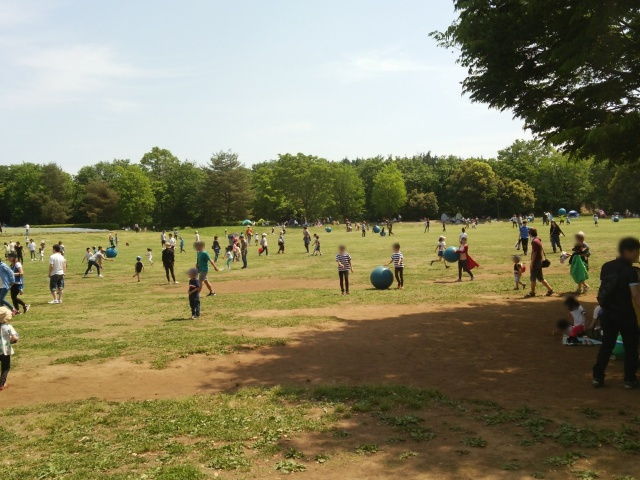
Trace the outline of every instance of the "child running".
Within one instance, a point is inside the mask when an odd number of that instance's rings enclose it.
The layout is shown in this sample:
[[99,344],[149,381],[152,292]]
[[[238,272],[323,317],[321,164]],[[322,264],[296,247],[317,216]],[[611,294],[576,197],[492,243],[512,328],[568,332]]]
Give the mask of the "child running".
[[393,263],[394,265],[395,276],[397,283],[397,289],[403,289],[404,285],[404,278],[403,274],[404,270],[404,259],[403,255],[400,250],[400,243],[395,243],[392,248],[393,248],[393,252],[391,256],[391,259],[387,266]]
[[436,262],[440,262],[444,261],[445,268],[451,268],[447,263],[446,259],[444,257],[444,253],[446,249],[446,236],[440,236],[438,242],[436,246],[435,251],[439,259],[430,261],[430,267]]
[[151,248],[147,248],[147,252],[146,254],[150,266],[153,266],[154,262],[153,261],[153,257],[152,250]]
[[179,243],[180,249],[180,253],[184,253],[186,252],[184,248],[185,242],[183,237],[179,237],[180,241],[180,245]]
[[189,277],[188,290],[189,303],[190,305],[192,316],[191,318],[195,320],[196,319],[200,318],[200,294],[202,286],[198,278],[198,270],[195,268],[191,268],[188,272]]
[[135,272],[133,276],[133,277],[137,277],[137,281],[140,282],[141,273],[143,272],[144,268],[141,255],[136,257]]
[[18,334],[12,325],[8,323],[12,320],[12,311],[4,307],[0,307],[0,391],[5,390],[8,386],[6,382],[10,369],[11,363],[11,356],[14,355],[13,345],[17,343],[19,338]]
[[338,253],[336,256],[336,261],[338,265],[338,269],[341,293],[343,295],[349,295],[349,273],[353,271],[352,260],[344,245],[340,245]]
[[521,262],[521,256],[515,255],[512,257],[514,265],[513,268],[513,272],[515,284],[514,290],[519,290],[520,286],[522,286],[523,291],[527,286],[521,281],[522,275],[524,272],[525,267]]

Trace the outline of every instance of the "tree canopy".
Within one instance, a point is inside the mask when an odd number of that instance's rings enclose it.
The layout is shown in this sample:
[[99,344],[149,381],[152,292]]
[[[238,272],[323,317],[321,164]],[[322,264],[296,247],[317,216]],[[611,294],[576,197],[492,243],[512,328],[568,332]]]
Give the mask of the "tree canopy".
[[636,162],[640,157],[640,144],[637,140],[640,124],[640,10],[636,0],[535,0],[454,0],[458,18],[446,31],[432,33],[441,46],[459,50],[459,63],[469,71],[462,87],[473,101],[485,103],[494,108],[513,111],[533,133],[576,159],[592,158],[617,163]]

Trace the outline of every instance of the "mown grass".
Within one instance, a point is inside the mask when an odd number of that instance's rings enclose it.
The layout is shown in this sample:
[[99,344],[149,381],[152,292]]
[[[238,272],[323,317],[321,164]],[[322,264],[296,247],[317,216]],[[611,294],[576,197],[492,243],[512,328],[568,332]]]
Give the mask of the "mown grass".
[[[536,472],[561,471],[579,478],[594,470],[577,468],[577,463],[584,459],[617,451],[637,453],[638,428],[627,423],[616,429],[601,429],[589,419],[582,425],[570,425],[544,419],[538,412],[525,408],[511,409],[484,402],[449,398],[434,390],[384,386],[338,387],[321,386],[313,388],[285,387],[266,389],[242,389],[232,394],[219,394],[171,400],[115,402],[89,400],[64,404],[5,409],[4,417],[12,420],[2,425],[4,479],[128,479],[139,478],[158,479],[213,478],[216,472],[226,472],[224,478],[242,478],[274,470],[284,473],[301,472],[316,465],[347,464],[358,461],[357,456],[386,455],[390,458],[411,461],[428,451],[430,441],[440,441],[439,447],[452,450],[464,446],[481,455],[493,446],[483,435],[513,444],[517,438],[531,434],[531,425],[543,426],[534,431],[541,443],[549,444],[559,454],[534,463],[508,462],[482,467],[481,476],[491,471],[518,470],[526,467]],[[315,435],[316,440],[305,452],[296,447],[296,438]],[[542,455],[550,449],[539,444],[538,448]],[[478,433],[470,434],[469,426]]]

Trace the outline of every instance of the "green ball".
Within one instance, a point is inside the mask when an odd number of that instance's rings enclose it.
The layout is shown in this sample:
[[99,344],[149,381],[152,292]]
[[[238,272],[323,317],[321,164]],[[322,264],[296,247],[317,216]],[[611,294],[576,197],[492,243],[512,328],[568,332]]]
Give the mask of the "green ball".
[[383,290],[388,289],[392,285],[394,280],[394,276],[390,269],[381,266],[376,268],[371,272],[370,279],[371,283],[376,289]]
[[456,248],[452,246],[447,248],[444,253],[444,258],[447,262],[454,263],[458,261],[459,259],[459,255],[460,254],[456,253]]

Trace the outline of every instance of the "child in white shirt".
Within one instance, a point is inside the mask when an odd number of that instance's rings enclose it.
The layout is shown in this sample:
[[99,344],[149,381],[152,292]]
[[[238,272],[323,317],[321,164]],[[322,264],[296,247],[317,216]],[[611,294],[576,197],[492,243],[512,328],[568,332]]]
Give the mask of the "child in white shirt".
[[149,265],[152,266],[153,264],[153,259],[152,250],[151,248],[147,248],[147,252],[146,255],[148,259]]
[[438,258],[437,260],[433,260],[430,262],[430,266],[437,262],[438,263],[444,261],[445,268],[451,268],[447,263],[446,259],[444,257],[444,253],[446,249],[446,236],[440,236],[437,244],[435,250],[437,252]]
[[11,360],[11,356],[14,355],[13,345],[18,342],[19,337],[14,327],[8,323],[12,318],[12,311],[5,307],[0,307],[0,392],[8,387],[6,382],[10,368]]

